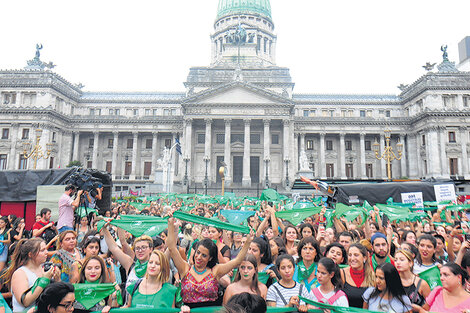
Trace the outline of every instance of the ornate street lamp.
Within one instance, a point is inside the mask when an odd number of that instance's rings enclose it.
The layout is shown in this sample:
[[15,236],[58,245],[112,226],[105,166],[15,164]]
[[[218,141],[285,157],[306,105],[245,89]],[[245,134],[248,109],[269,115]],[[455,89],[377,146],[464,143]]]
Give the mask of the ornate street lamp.
[[42,148],[39,143],[42,135],[42,130],[40,129],[36,129],[36,140],[35,144],[30,152],[27,151],[29,151],[31,146],[31,142],[25,142],[23,145],[24,150],[23,153],[24,158],[27,159],[32,158],[34,161],[34,169],[36,169],[37,165],[37,161],[42,158],[44,159],[48,159],[49,158],[52,151],[52,148],[53,144],[51,143],[47,143],[45,153],[42,150]]
[[264,159],[265,165],[265,188],[269,188],[269,182],[268,169],[268,165],[270,161],[270,157],[268,156],[267,155]]
[[208,164],[210,160],[210,159],[206,154],[203,159],[205,163],[205,176],[204,181],[205,193],[207,196],[207,191],[209,182],[208,175]]
[[387,129],[384,131],[385,137],[385,145],[384,150],[382,154],[380,154],[380,145],[377,141],[377,138],[373,146],[373,151],[375,152],[375,156],[378,160],[383,159],[387,162],[387,175],[389,180],[391,180],[391,162],[394,160],[401,160],[402,156],[403,144],[398,140],[397,146],[398,156],[393,152],[393,149],[390,144],[391,136],[391,131]]
[[289,182],[289,165],[290,159],[288,158],[284,158],[284,160],[286,168],[286,188],[288,188],[290,183]]
[[183,184],[187,186],[187,193],[189,193],[189,186],[188,169],[188,163],[190,160],[191,159],[187,156],[186,155],[183,159],[183,160],[185,163],[185,174],[183,180]]

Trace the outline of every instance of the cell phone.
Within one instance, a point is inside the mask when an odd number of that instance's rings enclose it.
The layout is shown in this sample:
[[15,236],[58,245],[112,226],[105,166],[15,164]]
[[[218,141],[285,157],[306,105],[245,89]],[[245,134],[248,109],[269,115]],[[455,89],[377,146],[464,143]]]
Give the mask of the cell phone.
[[271,201],[270,200],[267,204],[272,207],[273,206],[273,202]]
[[465,240],[470,242],[470,234],[465,234]]
[[294,246],[298,246],[300,242],[300,240],[296,239],[294,241]]

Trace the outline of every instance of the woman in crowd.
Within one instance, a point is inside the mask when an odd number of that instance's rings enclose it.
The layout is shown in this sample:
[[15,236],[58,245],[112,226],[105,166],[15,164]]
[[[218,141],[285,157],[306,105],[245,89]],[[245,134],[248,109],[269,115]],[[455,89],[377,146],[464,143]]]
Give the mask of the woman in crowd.
[[258,295],[265,299],[266,299],[267,289],[266,285],[258,281],[258,271],[256,258],[252,254],[247,254],[244,259],[241,263],[238,269],[234,282],[227,287],[225,291],[223,300],[223,304],[226,304],[227,302],[232,296],[245,292]]
[[[104,262],[101,257],[97,256],[92,256],[85,259],[82,266],[81,270],[79,274],[79,279],[78,283],[83,284],[92,284],[107,283],[111,283],[111,281],[108,281],[105,274],[106,266]],[[75,302],[74,308],[76,313],[83,313],[90,312],[101,311],[105,313],[109,312],[110,308],[118,306],[116,293],[115,291],[112,295],[94,305],[94,306],[87,310],[80,302]],[[117,290],[120,288],[116,285]]]
[[341,244],[334,242],[326,246],[324,255],[332,260],[341,267],[343,264],[344,268],[345,266],[348,262],[347,254],[345,249]]
[[438,260],[436,259],[435,254],[437,242],[435,238],[431,235],[426,234],[419,237],[418,242],[418,254],[416,257],[415,262],[413,268],[413,273],[417,274],[438,264],[440,264]]
[[343,285],[339,268],[337,264],[331,259],[327,257],[319,259],[317,270],[317,278],[319,285],[311,290],[312,296],[312,300],[319,302],[326,303],[336,306],[347,307],[349,306],[348,300],[346,294],[341,290]]
[[403,238],[402,242],[405,242],[414,245],[416,245],[416,234],[412,231],[405,231],[403,234],[402,238]]
[[398,272],[400,276],[401,281],[406,293],[412,303],[413,311],[418,312],[423,305],[425,304],[425,300],[431,291],[428,283],[413,273],[413,255],[409,251],[401,249],[396,252],[395,257],[395,265]]
[[100,254],[101,248],[101,241],[98,234],[98,236],[94,235],[96,236],[89,236],[83,239],[81,245],[81,254],[83,258],[87,258],[93,256],[97,256]]
[[393,312],[400,313],[411,312],[412,308],[410,300],[406,294],[397,270],[391,263],[384,263],[376,268],[375,276],[376,276],[376,287],[370,287],[363,293],[364,304],[364,308],[372,311],[387,312]]
[[283,239],[279,237],[274,237],[269,241],[272,258],[273,263],[275,263],[276,258],[280,255],[288,253],[287,252]]
[[304,223],[303,225],[302,223],[299,229],[300,229],[300,233],[301,239],[308,237],[315,237],[315,231],[314,227],[310,224],[308,223]]
[[314,237],[310,236],[301,240],[297,249],[299,258],[298,259],[293,278],[297,282],[303,284],[307,289],[310,293],[311,288],[317,287],[317,283],[316,274],[317,266],[316,262],[320,261],[321,253],[320,248]]
[[0,271],[2,271],[8,259],[8,247],[11,241],[10,238],[10,231],[9,226],[8,228],[9,222],[8,217],[4,216],[0,218]]
[[175,218],[168,218],[168,232],[167,245],[172,259],[182,280],[181,281],[181,295],[184,303],[192,308],[197,307],[218,305],[222,302],[218,300],[218,280],[241,263],[245,256],[252,240],[252,235],[248,236],[246,243],[235,259],[223,264],[218,264],[218,250],[216,245],[209,239],[202,240],[197,244],[193,258],[193,266],[190,266],[181,256],[177,248],[176,242],[175,225]]
[[74,288],[72,284],[61,282],[55,282],[46,287],[42,293],[37,301],[37,308],[33,313],[72,313],[74,310],[75,299]]
[[229,261],[230,261],[231,257],[230,252],[230,248],[222,242],[223,231],[214,227],[209,227],[209,233],[210,239],[214,240],[217,246],[219,255],[218,256],[218,262],[221,263],[225,263]]
[[441,275],[440,275],[442,286],[434,288],[426,299],[426,303],[420,312],[425,312],[426,309],[430,312],[449,313],[454,313],[467,312],[470,307],[470,294],[465,289],[465,282],[469,277],[468,273],[455,263],[447,263],[440,268]]
[[276,261],[276,266],[280,274],[281,278],[280,280],[269,287],[267,293],[266,302],[267,306],[276,307],[297,307],[301,312],[305,312],[308,308],[299,300],[299,296],[307,298],[311,298],[307,288],[293,280],[293,277],[295,269],[295,263],[293,257],[289,254],[285,254],[278,257]]
[[284,230],[283,234],[282,234],[284,241],[288,254],[292,255],[293,257],[297,257],[297,244],[300,236],[297,230],[293,225],[288,225]]
[[25,223],[23,218],[18,218],[12,223],[12,228],[9,235],[11,240],[11,243],[8,250],[9,250],[9,255],[12,255],[17,244],[21,239],[25,239],[26,238]]
[[[75,231],[70,230],[66,230],[60,234],[58,240],[59,242],[58,249],[52,257],[51,260],[52,263],[57,265],[61,270],[60,280],[64,282],[69,282],[71,277],[73,267],[76,261],[80,262],[81,258],[80,253],[76,246],[77,242],[76,238],[77,238]],[[73,281],[76,281],[78,279],[74,277]]]
[[80,222],[77,231],[77,243],[80,244],[84,238],[87,233],[91,230],[89,225],[89,221],[87,216],[84,216],[80,218]]
[[127,289],[129,296],[126,307],[155,309],[158,308],[174,308],[177,288],[169,283],[168,282],[170,275],[170,265],[167,258],[164,253],[158,250],[153,250],[148,261],[146,274],[143,279],[133,283],[128,286]]
[[231,240],[232,242],[230,250],[230,259],[234,259],[238,254],[240,251],[242,247],[242,242],[243,234],[239,232],[231,232]]
[[375,276],[368,258],[368,251],[363,245],[355,243],[350,246],[348,254],[348,267],[341,270],[341,276],[343,284],[343,290],[348,298],[349,306],[361,308],[363,307],[363,300],[362,295],[367,289],[369,287],[373,286],[375,282]]
[[[2,277],[7,285],[11,286],[12,296],[13,312],[21,312],[31,307],[44,289],[55,275],[58,276],[59,270],[54,266],[45,269],[42,265],[47,259],[47,250],[46,245],[42,239],[38,238],[22,239],[17,245],[12,257],[11,263]],[[37,282],[37,287],[33,290],[31,287]]]

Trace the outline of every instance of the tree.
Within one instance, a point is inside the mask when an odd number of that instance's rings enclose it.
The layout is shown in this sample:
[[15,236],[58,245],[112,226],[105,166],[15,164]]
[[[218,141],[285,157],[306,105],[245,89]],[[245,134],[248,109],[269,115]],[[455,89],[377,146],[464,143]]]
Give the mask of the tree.
[[80,161],[76,160],[72,161],[66,166],[68,168],[76,166],[81,167],[82,167],[82,165]]

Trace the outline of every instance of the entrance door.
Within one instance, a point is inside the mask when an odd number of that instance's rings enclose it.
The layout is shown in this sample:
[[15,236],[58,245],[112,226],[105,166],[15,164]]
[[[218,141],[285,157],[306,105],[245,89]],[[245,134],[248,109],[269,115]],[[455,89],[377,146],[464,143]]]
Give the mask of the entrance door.
[[260,158],[257,156],[251,156],[250,159],[250,172],[251,182],[256,184],[260,182],[259,175],[260,177]]
[[232,163],[233,171],[232,175],[233,179],[233,182],[236,183],[240,183],[242,182],[243,172],[243,156],[233,156],[233,165]]

